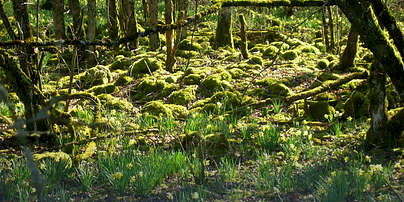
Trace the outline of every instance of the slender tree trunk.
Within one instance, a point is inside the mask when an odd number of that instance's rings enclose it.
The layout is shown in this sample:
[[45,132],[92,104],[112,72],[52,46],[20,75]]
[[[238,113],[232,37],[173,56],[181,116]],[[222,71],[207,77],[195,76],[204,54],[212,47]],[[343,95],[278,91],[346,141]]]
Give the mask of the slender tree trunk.
[[232,12],[232,8],[230,7],[222,7],[219,12],[219,17],[216,30],[216,47],[231,46],[229,47],[234,48],[232,33],[232,20],[231,16]]
[[[166,46],[167,50],[166,61],[166,70],[172,73],[175,65],[175,56],[174,37],[174,30],[169,30],[167,31],[166,32]],[[167,25],[173,23],[173,4],[172,0],[165,0],[165,20]]]
[[[120,0],[120,13],[119,18],[121,26],[122,31],[125,35],[126,36],[134,35],[137,31],[137,22],[134,10],[134,4],[133,0]],[[130,42],[129,47],[132,49],[136,49],[138,46],[138,40],[136,39],[132,42]]]
[[335,49],[334,31],[334,30],[333,13],[330,6],[327,7],[327,8],[329,16],[329,21],[328,26],[329,24],[330,40],[330,52],[333,53],[334,53]]
[[[88,7],[87,26],[87,40],[92,41],[96,40],[95,39],[96,33],[96,0],[88,0]],[[88,56],[87,58],[89,67],[95,65],[96,61],[95,48],[94,46],[89,46],[87,52]]]
[[52,4],[53,20],[55,28],[55,31],[56,39],[64,39],[66,38],[65,31],[64,11],[64,0],[53,0]]
[[3,5],[3,3],[4,2],[0,1],[0,16],[3,23],[6,29],[8,34],[12,40],[16,40],[17,39],[17,35],[16,37],[15,33],[12,28],[7,16],[5,13]]
[[[178,0],[178,15],[177,22],[181,22],[186,18],[187,14],[187,9],[189,1],[187,0]],[[176,36],[177,43],[178,43],[187,37],[187,31],[186,27],[182,27],[177,31]]]
[[328,52],[330,52],[330,47],[328,35],[328,28],[326,18],[326,11],[324,7],[323,6],[322,13],[322,18],[323,30],[324,44],[325,42],[326,52],[330,53]]
[[148,21],[148,19],[150,15],[149,9],[149,5],[147,1],[148,0],[142,0],[143,12],[144,22],[147,23]]
[[[154,27],[157,26],[158,18],[158,0],[149,0],[149,8],[150,14],[149,23],[148,23],[150,27]],[[155,50],[157,50],[160,46],[160,41],[158,32],[150,35],[150,49],[154,51]]]
[[82,39],[83,34],[82,31],[82,15],[81,8],[79,0],[69,0],[69,5],[70,11],[73,21],[73,34],[76,35],[72,38],[81,39]]
[[357,52],[359,35],[357,28],[356,28],[353,26],[351,26],[350,31],[348,37],[347,45],[340,59],[340,62],[338,66],[338,69],[342,70],[346,70],[354,65],[354,60]]
[[370,105],[369,110],[371,117],[371,128],[368,130],[366,139],[367,143],[371,145],[373,144],[377,144],[383,141],[385,133],[383,129],[385,125],[387,120],[385,99],[386,95],[386,91],[385,87],[386,83],[386,76],[382,70],[383,68],[379,62],[375,60],[371,67],[371,71],[369,81],[369,93]]
[[116,6],[116,1],[114,0],[106,0],[107,13],[108,23],[108,30],[109,38],[112,40],[117,40],[118,38],[118,26]]
[[242,55],[244,59],[248,59],[249,58],[248,54],[247,43],[246,28],[246,24],[244,16],[241,14],[239,15],[240,27],[240,35],[242,43],[240,48],[241,50]]

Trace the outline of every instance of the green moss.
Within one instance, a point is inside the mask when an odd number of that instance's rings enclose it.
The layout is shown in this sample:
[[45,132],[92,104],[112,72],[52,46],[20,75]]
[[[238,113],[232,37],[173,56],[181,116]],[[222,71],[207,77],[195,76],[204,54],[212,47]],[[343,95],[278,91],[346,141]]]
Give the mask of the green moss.
[[125,75],[120,75],[116,81],[115,81],[114,85],[117,86],[125,86],[132,82],[133,80],[133,78],[129,76]]
[[221,72],[210,75],[203,80],[202,83],[202,84],[206,89],[215,91],[216,90],[220,90],[226,88],[230,86],[230,83],[229,83],[232,79],[231,74],[228,72],[224,70],[221,71]]
[[197,87],[198,86],[189,86],[187,88],[172,92],[168,98],[169,102],[173,104],[182,105],[186,105],[192,101],[196,98],[196,94],[195,91]]
[[296,47],[302,45],[306,45],[304,42],[298,39],[294,38],[286,40],[286,43],[291,46],[295,46]]
[[268,96],[268,93],[266,89],[264,88],[252,88],[254,89],[250,89],[247,91],[247,95],[261,98],[264,98]]
[[288,60],[287,61],[296,59],[298,56],[297,52],[294,50],[291,50],[287,51],[283,53],[282,52],[282,57],[284,60]]
[[199,51],[203,50],[202,46],[194,41],[191,44],[191,40],[187,39],[182,40],[179,44],[178,47],[179,50],[198,51]]
[[113,63],[109,65],[110,70],[115,70],[120,69],[125,70],[129,69],[130,65],[134,62],[131,59],[126,57],[122,55],[117,55],[119,56],[116,56]]
[[317,68],[321,70],[322,69],[326,69],[329,65],[329,61],[325,59],[320,59],[322,60],[319,60],[316,66],[316,68]]
[[183,80],[183,83],[187,85],[195,85],[199,84],[202,79],[203,79],[204,75],[198,74],[190,74],[186,76],[185,76]]
[[103,84],[105,85],[101,85],[95,86],[87,90],[87,92],[94,93],[96,95],[102,94],[104,93],[109,94],[114,93],[119,91],[118,87],[117,87],[113,84]]
[[271,45],[269,46],[264,50],[263,55],[264,56],[272,58],[278,54],[279,50],[276,46]]
[[160,100],[156,101],[151,101],[145,104],[141,111],[142,113],[146,113],[146,112],[152,115],[159,117],[164,116],[173,117],[173,114],[171,110]]
[[130,70],[130,73],[133,74],[148,74],[151,72],[153,72],[162,67],[162,65],[159,61],[154,58],[142,58],[134,63]]
[[176,52],[176,56],[188,59],[190,58],[194,58],[198,56],[200,54],[196,51],[190,50],[191,51],[185,50],[177,50]]
[[120,109],[127,110],[133,108],[132,104],[130,103],[125,99],[121,100],[109,94],[101,94],[97,96],[100,100],[103,106],[104,106],[111,109]]
[[[79,86],[83,89],[87,89],[93,86],[98,85],[107,84],[107,83],[112,81],[112,75],[108,67],[102,65],[98,65],[92,68],[91,68],[86,71],[74,76],[73,84]],[[70,77],[68,76],[61,78],[60,83],[61,83],[63,87],[68,88],[69,84]]]
[[299,45],[297,48],[297,50],[300,50],[301,52],[308,53],[320,54],[320,53],[319,49],[311,45]]
[[366,95],[361,92],[357,91],[353,92],[355,93],[352,93],[348,100],[345,102],[344,107],[344,111],[345,111],[344,115],[346,116],[350,116],[355,118],[359,118],[364,116],[368,116],[369,112],[368,113],[369,105],[369,100]]
[[250,58],[247,62],[248,64],[252,64],[252,65],[256,64],[261,65],[263,64],[262,58],[258,57],[259,56],[254,56]]
[[234,69],[230,69],[229,72],[231,74],[232,78],[236,79],[240,79],[249,75],[242,70],[238,68],[232,68]]
[[309,117],[313,120],[320,120],[324,121],[327,119],[323,116],[326,115],[331,115],[335,113],[335,109],[332,106],[331,107],[327,101],[313,101],[306,103],[308,104],[306,114]]
[[290,47],[287,43],[281,42],[273,42],[269,44],[276,47],[278,47],[276,48],[283,50],[281,51],[285,51],[289,49]]
[[319,101],[329,101],[336,100],[337,98],[335,94],[326,92],[325,93],[321,93],[316,96],[316,100]]
[[267,89],[268,96],[269,95],[273,95],[286,96],[291,94],[292,92],[286,85],[278,80],[277,80],[270,78],[264,78],[266,79],[259,80],[254,83]]
[[166,83],[165,80],[159,79],[153,77],[147,76],[149,77],[143,77],[138,85],[136,86],[134,94],[134,99],[141,99],[146,98],[147,95],[152,94],[154,95],[152,96],[167,96],[173,91],[176,89],[176,85]]
[[323,72],[323,73],[319,75],[317,79],[323,82],[325,81],[332,80],[336,80],[340,78],[341,78],[341,76],[337,74],[329,72]]
[[72,165],[72,160],[70,156],[66,153],[60,151],[58,152],[46,152],[39,154],[33,154],[33,158],[36,162],[37,161],[44,159],[51,159],[57,162],[61,161],[62,160],[66,162],[67,163],[66,165],[69,169]]

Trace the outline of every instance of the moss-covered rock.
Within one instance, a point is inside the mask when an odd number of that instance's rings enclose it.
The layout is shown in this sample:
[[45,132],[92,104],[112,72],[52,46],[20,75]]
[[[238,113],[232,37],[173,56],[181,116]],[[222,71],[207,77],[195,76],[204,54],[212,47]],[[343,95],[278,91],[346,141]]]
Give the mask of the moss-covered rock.
[[335,109],[331,106],[330,106],[329,102],[325,101],[309,101],[307,104],[306,115],[313,120],[319,120],[324,121],[326,120],[325,115],[331,115],[335,113]]
[[249,75],[242,70],[238,68],[233,68],[229,70],[230,75],[231,73],[232,78],[236,79],[240,79]]
[[357,91],[354,91],[345,103],[344,108],[344,115],[348,117],[349,116],[356,118],[364,117],[369,115],[369,104],[370,104],[369,100],[366,95],[361,92]]
[[182,118],[188,115],[188,111],[186,107],[180,105],[170,104],[166,104],[162,101],[160,100],[156,100],[158,101],[151,101],[145,104],[141,111],[143,113],[148,113],[151,115],[158,117],[166,116],[175,118],[180,117]]
[[118,87],[117,87],[112,83],[108,84],[107,84],[95,86],[87,90],[87,92],[92,93],[96,94],[94,95],[105,94],[111,94],[119,91]]
[[270,78],[264,78],[266,79],[258,80],[254,83],[263,87],[267,90],[268,95],[267,97],[271,96],[269,95],[285,96],[290,95],[292,92],[286,85],[278,80]]
[[337,74],[330,72],[324,72],[320,74],[317,79],[320,81],[324,82],[325,81],[332,80],[336,80],[340,78],[341,78],[341,76]]
[[250,58],[247,62],[248,64],[252,64],[252,65],[256,64],[261,65],[263,64],[262,58],[258,57],[259,56],[254,56]]
[[[93,86],[98,85],[107,84],[107,83],[112,81],[112,76],[110,71],[108,67],[103,65],[98,65],[96,66],[91,68],[75,76],[74,75],[73,84],[77,85],[81,87],[81,89],[87,89]],[[61,85],[65,88],[69,86],[69,83],[70,77],[68,76],[64,77],[60,80]]]
[[298,56],[297,52],[294,50],[290,50],[288,51],[287,51],[283,53],[282,52],[282,57],[283,59],[288,61],[296,59]]
[[[164,97],[170,95],[170,93],[174,91],[177,87],[175,84],[171,84],[166,82],[162,79],[158,79],[153,77],[148,76],[142,78],[139,83],[134,90],[133,94],[133,98],[137,100],[144,99],[148,100],[154,97]],[[147,97],[148,95],[152,95],[151,98]]]
[[205,75],[197,74],[190,74],[186,76],[185,76],[183,80],[183,83],[187,85],[196,85],[200,83],[204,76]]
[[125,110],[133,108],[132,104],[130,103],[125,99],[121,100],[109,94],[101,94],[97,96],[100,100],[103,106],[104,106],[111,109],[123,109]]
[[132,82],[133,80],[133,78],[129,76],[125,75],[120,75],[116,81],[114,83],[115,86],[125,86]]
[[119,69],[125,70],[129,69],[130,65],[132,65],[133,62],[131,58],[128,58],[122,55],[117,55],[119,56],[116,56],[113,63],[109,65],[109,67],[111,71]]
[[191,51],[185,50],[177,50],[176,52],[176,56],[181,57],[186,59],[193,58],[197,57],[199,54],[197,51],[189,50]]
[[170,103],[180,105],[186,105],[188,104],[196,98],[196,90],[197,86],[189,86],[184,89],[183,89],[176,91],[173,92],[169,95],[168,100]]
[[272,58],[278,54],[279,50],[276,46],[272,45],[268,46],[265,50],[264,49],[263,56],[267,57]]
[[279,49],[281,49],[281,51],[285,51],[289,49],[291,47],[286,43],[282,42],[278,41],[279,42],[273,42],[269,44],[276,47]]
[[202,82],[203,87],[209,90],[214,91],[224,89],[230,86],[230,83],[229,83],[232,79],[232,77],[230,73],[224,70],[220,71],[222,72],[216,73],[215,73],[206,77]]
[[322,69],[326,69],[329,65],[329,61],[325,59],[320,59],[317,63],[316,68],[317,68],[321,70]]
[[199,51],[203,50],[202,46],[196,42],[194,40],[191,44],[191,40],[187,39],[182,40],[179,44],[178,47],[179,50],[198,51]]
[[130,72],[132,74],[148,74],[157,70],[162,67],[162,65],[157,59],[153,58],[142,58],[134,63],[131,67]]
[[336,95],[332,93],[326,92],[322,93],[321,93],[316,96],[316,101],[332,101],[337,99]]
[[302,45],[306,45],[306,43],[304,43],[304,42],[300,40],[295,38],[291,38],[291,39],[286,40],[286,42],[289,46],[293,46],[296,47]]
[[296,49],[300,51],[305,53],[309,53],[320,54],[320,50],[314,46],[305,44],[306,45],[299,45]]

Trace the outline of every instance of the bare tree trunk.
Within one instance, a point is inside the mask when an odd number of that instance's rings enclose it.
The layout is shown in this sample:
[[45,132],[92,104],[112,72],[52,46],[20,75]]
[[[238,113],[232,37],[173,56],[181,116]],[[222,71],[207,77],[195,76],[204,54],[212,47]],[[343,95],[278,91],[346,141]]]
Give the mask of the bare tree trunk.
[[369,110],[371,117],[371,127],[367,133],[366,142],[371,145],[374,144],[379,144],[383,141],[385,133],[383,129],[385,125],[387,120],[385,99],[386,95],[386,91],[385,87],[386,83],[386,76],[382,70],[383,68],[379,62],[375,60],[371,67],[371,71],[369,81],[369,93],[370,105]]
[[64,12],[64,0],[53,0],[52,4],[53,20],[55,28],[55,31],[56,39],[64,39],[66,38],[65,31]]
[[359,34],[357,30],[358,29],[353,26],[351,26],[350,31],[348,37],[347,45],[340,59],[339,66],[338,64],[338,69],[342,70],[346,70],[354,65],[354,60],[357,52],[358,44]]
[[[96,40],[95,39],[96,33],[96,0],[88,0],[88,7],[87,26],[87,40],[92,41]],[[88,55],[87,59],[89,67],[95,65],[96,62],[95,47],[90,45],[86,51]]]
[[330,53],[328,52],[330,52],[330,47],[328,35],[328,29],[326,19],[326,11],[324,7],[323,6],[322,13],[322,18],[323,30],[324,44],[325,42],[326,52]]
[[106,0],[107,13],[108,23],[108,29],[109,38],[112,40],[117,40],[118,38],[118,26],[116,6],[116,1],[114,0]]
[[[174,30],[169,30],[167,31],[166,32],[166,46],[167,50],[166,61],[166,70],[172,73],[176,62],[175,57],[174,37]],[[173,23],[173,4],[172,0],[165,0],[165,20],[167,25]]]
[[[150,14],[149,23],[148,23],[150,27],[154,27],[157,26],[158,16],[158,0],[149,0],[149,4]],[[150,49],[154,51],[155,50],[157,50],[160,46],[160,41],[158,32],[150,35]]]
[[232,33],[232,20],[231,16],[232,12],[232,8],[230,7],[222,7],[219,11],[219,17],[216,30],[216,42],[215,46],[218,47],[229,46],[232,48],[234,48]]
[[246,24],[244,16],[241,14],[239,15],[240,27],[240,35],[242,43],[240,48],[241,50],[242,55],[244,59],[248,59],[249,58],[248,54],[247,43],[246,26]]

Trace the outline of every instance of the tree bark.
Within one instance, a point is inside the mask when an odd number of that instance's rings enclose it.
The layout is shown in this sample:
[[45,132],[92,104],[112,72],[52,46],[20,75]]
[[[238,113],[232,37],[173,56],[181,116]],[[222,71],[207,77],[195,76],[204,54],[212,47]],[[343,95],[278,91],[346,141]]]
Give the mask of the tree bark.
[[229,46],[232,48],[234,48],[232,33],[232,20],[231,16],[232,12],[232,8],[230,7],[224,7],[219,10],[219,16],[216,31],[216,45],[215,43],[216,48],[225,46]]
[[106,0],[107,13],[108,23],[108,29],[109,38],[112,40],[117,40],[118,38],[118,26],[116,6],[116,1],[114,0]]
[[[150,17],[149,20],[149,27],[153,27],[157,26],[158,16],[158,0],[149,0]],[[150,48],[152,51],[157,50],[160,46],[160,41],[158,32],[150,35],[150,45],[149,43]]]
[[[187,14],[188,0],[179,0],[178,3],[178,15],[177,22],[181,22],[186,18]],[[187,37],[187,31],[186,27],[183,27],[179,29],[176,34],[176,39],[177,43],[178,43]]]
[[55,28],[55,33],[56,39],[66,39],[65,30],[64,11],[64,0],[53,0],[52,4],[53,20]]
[[69,5],[70,11],[73,21],[73,31],[74,37],[72,38],[81,39],[83,38],[82,27],[82,15],[81,8],[79,0],[69,0]]
[[330,52],[333,53],[334,53],[335,48],[334,31],[334,30],[333,13],[330,6],[327,6],[327,8],[329,16],[329,22],[328,22],[330,37]]
[[383,72],[387,73],[400,96],[402,101],[404,99],[404,66],[402,60],[400,56],[396,54],[394,47],[390,44],[389,40],[378,25],[372,13],[373,13],[370,7],[366,7],[361,4],[358,0],[351,0],[347,1],[337,0],[336,2],[341,9],[354,27],[358,27],[359,33],[361,37],[367,48],[369,48],[374,55],[376,59],[380,62],[383,67]]
[[[119,18],[121,26],[122,31],[125,35],[127,37],[133,35],[138,32],[137,31],[137,21],[136,16],[134,10],[134,4],[133,0],[120,0],[120,13]],[[129,48],[132,49],[136,49],[138,46],[138,42],[137,37],[135,40],[129,43]]]
[[[167,50],[166,59],[166,70],[172,73],[176,62],[175,57],[174,37],[174,32],[173,30],[170,30],[166,31],[166,46]],[[165,0],[165,20],[167,25],[172,24],[173,22],[173,4],[172,0]]]
[[142,0],[143,12],[144,21],[146,24],[150,15],[149,9],[149,5],[147,1],[148,0]]
[[340,59],[339,66],[338,64],[338,69],[345,71],[346,70],[354,65],[354,60],[357,52],[358,44],[359,34],[357,30],[358,29],[353,26],[351,26],[350,31],[348,37],[347,45]]
[[[89,41],[93,41],[95,40],[96,32],[96,0],[88,0],[88,7],[87,26],[87,40]],[[95,48],[94,46],[89,46],[87,51],[86,51],[88,55],[87,60],[89,66],[91,66],[95,65],[96,61]]]
[[374,144],[378,144],[383,141],[386,135],[383,129],[385,125],[387,120],[385,99],[386,95],[386,91],[385,87],[386,83],[386,76],[382,70],[383,68],[379,62],[375,60],[371,67],[371,71],[369,79],[369,94],[368,96],[370,101],[370,105],[369,110],[371,117],[371,126],[367,133],[366,142],[371,145]]
[[0,16],[3,23],[6,29],[8,34],[12,40],[16,40],[17,38],[14,31],[13,30],[6,14],[5,13],[3,5],[3,1],[0,1]]
[[326,52],[329,53],[330,51],[330,45],[328,35],[328,28],[326,20],[326,10],[324,6],[322,9],[322,21],[323,27],[322,25],[323,31],[323,36],[326,49]]
[[239,15],[240,27],[240,35],[242,43],[240,48],[241,50],[242,55],[244,59],[248,59],[249,58],[248,54],[247,43],[246,28],[246,24],[244,16],[241,14]]

